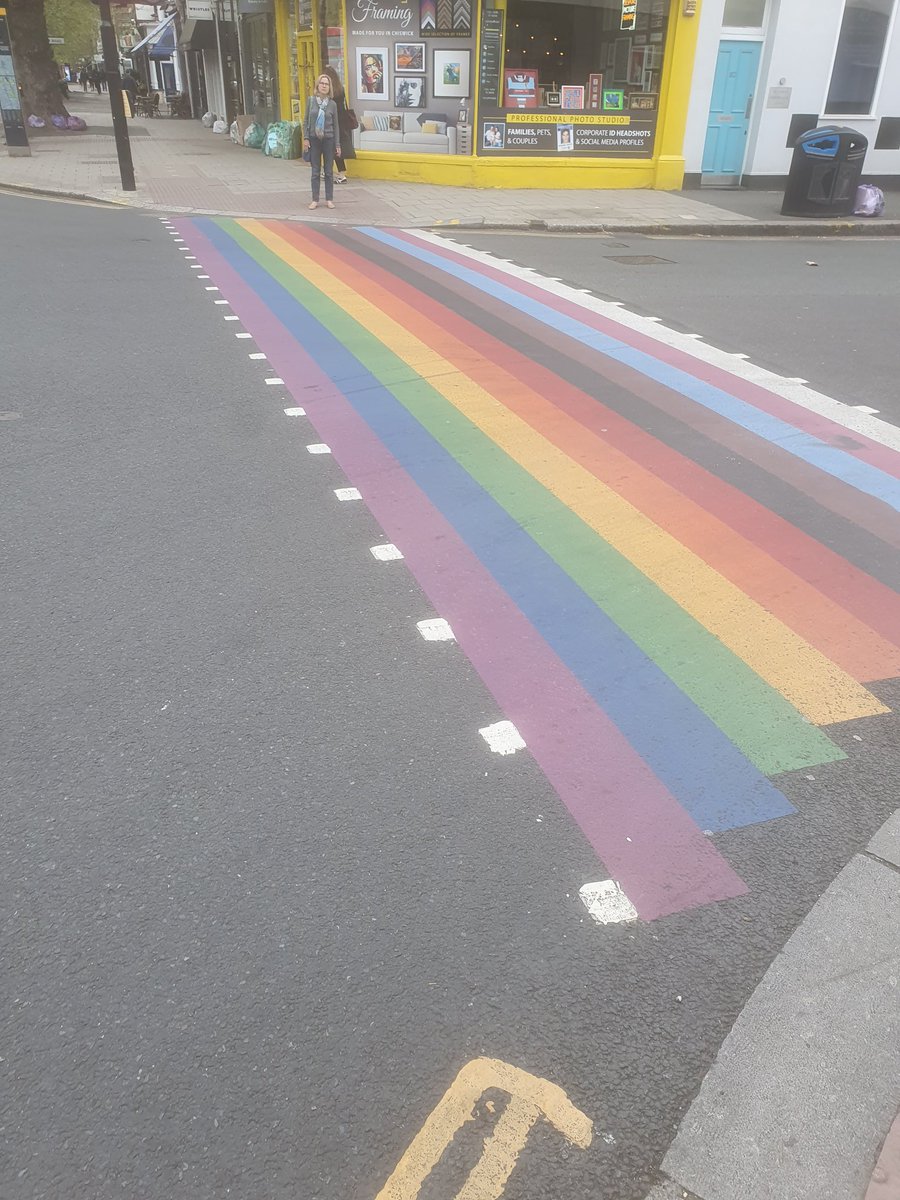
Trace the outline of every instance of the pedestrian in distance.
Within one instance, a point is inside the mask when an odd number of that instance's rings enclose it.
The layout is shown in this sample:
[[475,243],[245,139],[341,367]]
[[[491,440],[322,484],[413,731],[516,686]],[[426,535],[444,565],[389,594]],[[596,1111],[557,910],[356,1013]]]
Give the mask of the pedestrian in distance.
[[131,116],[135,115],[135,103],[139,88],[137,78],[129,69],[122,78],[121,88],[127,95],[129,103]]
[[326,208],[335,208],[333,200],[334,184],[333,170],[335,157],[341,157],[341,146],[337,107],[332,95],[332,85],[330,77],[323,73],[317,79],[314,95],[309,96],[303,128],[303,140],[304,158],[308,155],[311,168],[311,188],[312,198],[309,208],[316,209],[319,205],[321,180],[320,175],[324,170]]
[[345,89],[335,69],[330,66],[325,66],[322,73],[328,76],[332,85],[332,96],[337,107],[339,140],[341,152],[335,155],[335,164],[338,172],[334,181],[339,184],[346,182],[346,159],[355,157],[355,151],[352,140],[352,131],[355,126],[355,113],[351,122],[351,111],[347,105]]
[[83,92],[86,93],[89,85],[89,75],[86,68],[82,67],[79,77],[79,81],[82,87]]

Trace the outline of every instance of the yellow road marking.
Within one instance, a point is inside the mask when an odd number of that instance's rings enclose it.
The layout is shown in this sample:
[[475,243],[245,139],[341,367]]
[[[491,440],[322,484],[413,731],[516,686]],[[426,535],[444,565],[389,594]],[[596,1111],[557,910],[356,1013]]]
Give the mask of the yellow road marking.
[[593,1122],[572,1104],[560,1087],[499,1060],[479,1057],[465,1065],[432,1112],[375,1200],[416,1200],[423,1184],[461,1128],[474,1117],[477,1102],[486,1091],[495,1088],[506,1092],[512,1097],[484,1144],[483,1152],[454,1200],[499,1200],[532,1127],[542,1115],[571,1143],[583,1149],[591,1145]]
[[244,220],[239,223],[369,331],[546,488],[776,690],[813,723],[824,725],[890,711],[876,696],[609,487],[565,454],[469,377],[341,279],[255,220]]

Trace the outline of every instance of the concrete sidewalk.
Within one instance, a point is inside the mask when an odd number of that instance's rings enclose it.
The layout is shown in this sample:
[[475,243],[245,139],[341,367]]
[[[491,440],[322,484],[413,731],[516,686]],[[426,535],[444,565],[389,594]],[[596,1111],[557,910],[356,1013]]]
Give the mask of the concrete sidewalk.
[[308,211],[308,168],[303,162],[274,160],[213,133],[194,121],[141,118],[129,122],[138,190],[131,194],[121,192],[108,98],[74,92],[67,106],[89,123],[86,133],[33,132],[31,158],[10,158],[0,146],[0,187],[132,206],[159,212],[260,217],[358,225],[430,227],[452,224],[466,227],[541,229],[562,232],[571,231],[748,236],[849,234],[900,235],[900,194],[890,194],[885,216],[876,220],[808,220],[780,217],[781,193],[757,192],[572,191],[477,189],[354,179],[351,160],[348,183],[336,188],[336,210]]
[[661,1167],[665,1180],[646,1200],[829,1200],[900,1200],[900,953],[900,815],[898,811],[844,868],[776,958],[725,1040]]

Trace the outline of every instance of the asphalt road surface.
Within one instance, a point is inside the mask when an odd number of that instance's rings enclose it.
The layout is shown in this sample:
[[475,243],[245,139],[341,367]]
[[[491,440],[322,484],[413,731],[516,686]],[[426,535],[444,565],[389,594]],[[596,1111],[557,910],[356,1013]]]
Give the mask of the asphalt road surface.
[[[376,234],[199,220],[166,224],[138,213],[0,197],[4,552],[3,1003],[0,1192],[5,1200],[376,1200],[420,1129],[432,1130],[433,1173],[390,1194],[398,1200],[448,1200],[458,1194],[490,1131],[518,1152],[473,1197],[642,1200],[717,1049],[779,948],[841,868],[896,807],[897,719],[880,709],[900,700],[884,598],[896,583],[895,520],[879,448],[846,431],[822,450],[812,433],[797,448],[739,430],[741,450],[717,442],[725,416],[696,417],[698,400],[670,412],[638,371],[675,371],[661,345],[608,371],[596,346],[555,325],[550,294],[506,293],[523,281],[452,259],[452,246]],[[629,303],[845,398],[844,332],[896,307],[896,245],[816,246],[816,257],[855,273],[863,314],[832,303],[817,352],[786,330],[802,271],[787,258],[797,247],[652,245],[678,267],[596,269],[609,242],[494,239],[500,251]],[[654,512],[658,527],[690,511],[665,502],[640,460],[644,439],[665,487],[696,485],[694,504],[732,524],[706,551],[723,572],[739,517],[779,526],[761,580],[772,605],[828,650],[811,651],[749,596],[757,583],[715,585],[699,551],[614,521],[602,538],[585,520],[607,521],[623,494]],[[477,1116],[458,1133],[428,1118],[462,1069],[486,1057],[562,1088],[573,1110],[534,1090],[510,1101],[503,1068],[472,1068]],[[890,325],[870,330],[858,377],[873,407],[889,409]],[[597,925],[578,896],[583,884],[616,878],[641,919]],[[616,461],[596,509],[570,463],[612,430]],[[478,731],[512,719],[528,749],[498,755]],[[785,592],[773,559],[791,544],[811,579]],[[711,279],[753,279],[744,304],[707,295]],[[416,623],[447,617],[457,640],[426,641]],[[552,1108],[566,1135],[541,1116],[528,1133],[528,1104]],[[771,253],[773,300],[763,305],[761,257]],[[396,543],[406,560],[378,561],[371,547]],[[572,442],[574,413],[591,432]],[[824,314],[829,292],[807,297]]]

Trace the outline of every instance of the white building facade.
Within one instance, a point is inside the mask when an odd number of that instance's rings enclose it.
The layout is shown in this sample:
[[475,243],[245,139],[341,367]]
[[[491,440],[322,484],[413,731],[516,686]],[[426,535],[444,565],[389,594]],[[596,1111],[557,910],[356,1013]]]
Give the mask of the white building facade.
[[829,125],[847,126],[866,136],[869,144],[863,178],[886,186],[900,186],[900,0],[703,0],[685,144],[686,185],[738,186],[770,188],[782,185],[788,172],[795,139],[806,130]]

